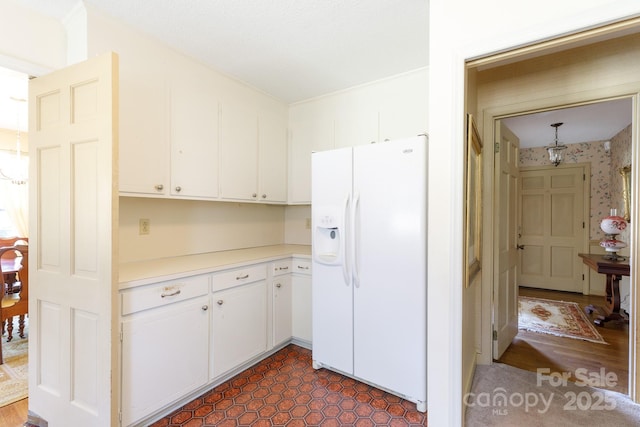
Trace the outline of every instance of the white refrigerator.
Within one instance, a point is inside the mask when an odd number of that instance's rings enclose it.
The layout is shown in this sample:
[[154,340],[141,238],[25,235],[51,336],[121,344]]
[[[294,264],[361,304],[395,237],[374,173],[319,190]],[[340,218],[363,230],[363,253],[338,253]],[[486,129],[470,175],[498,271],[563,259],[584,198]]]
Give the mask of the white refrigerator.
[[427,393],[427,284],[426,280],[427,136],[320,152],[312,153],[312,355],[314,369],[325,368],[342,373],[398,395],[417,404],[418,411],[426,411]]

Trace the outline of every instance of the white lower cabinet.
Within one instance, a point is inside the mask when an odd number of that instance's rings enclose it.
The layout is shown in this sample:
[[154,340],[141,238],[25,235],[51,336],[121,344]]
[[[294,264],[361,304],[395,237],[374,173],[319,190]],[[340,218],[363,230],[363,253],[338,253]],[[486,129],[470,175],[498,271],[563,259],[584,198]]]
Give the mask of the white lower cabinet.
[[123,294],[123,315],[121,325],[122,345],[121,349],[122,361],[121,403],[122,419],[121,425],[128,427],[204,385],[208,382],[209,352],[210,296],[208,292],[208,277],[198,276],[194,283],[161,284]]
[[291,276],[292,264],[290,259],[273,263],[271,268],[272,274],[271,282],[272,290],[272,327],[273,333],[272,338],[274,347],[290,340],[292,336],[292,278]]
[[292,266],[292,334],[293,338],[311,345],[312,339],[312,321],[311,278],[311,261],[304,259],[294,259]]
[[[261,265],[214,276],[214,291],[221,288],[225,289],[213,293],[212,322],[212,379],[217,377],[261,354],[267,350],[267,296],[266,265]],[[232,287],[227,286],[229,280],[241,282]],[[253,279],[257,281],[250,282]]]
[[270,263],[259,263],[231,269],[121,290],[121,426],[142,425],[163,411],[174,408],[190,395],[211,386],[233,374],[234,370],[292,339],[311,344],[311,290],[310,261],[303,259],[288,258]]

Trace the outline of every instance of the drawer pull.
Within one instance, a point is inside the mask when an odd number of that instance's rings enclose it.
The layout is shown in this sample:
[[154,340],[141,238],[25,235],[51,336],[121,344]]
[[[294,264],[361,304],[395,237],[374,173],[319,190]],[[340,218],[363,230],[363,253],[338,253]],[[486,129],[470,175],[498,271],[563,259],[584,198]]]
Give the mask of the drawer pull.
[[249,274],[245,274],[244,276],[238,276],[237,275],[236,280],[240,280],[247,279],[249,276]]
[[308,266],[304,266],[298,265],[297,268],[300,269],[304,270],[308,270],[309,268]]
[[279,283],[277,285],[276,283],[276,288],[281,288],[282,285]]
[[224,301],[222,300],[218,300],[217,303],[219,306],[223,305]]
[[177,295],[181,293],[181,290],[179,289],[176,290],[170,293],[164,293],[164,291],[161,295],[162,298],[173,296]]
[[288,270],[288,266],[284,266],[286,267],[279,267],[278,270]]

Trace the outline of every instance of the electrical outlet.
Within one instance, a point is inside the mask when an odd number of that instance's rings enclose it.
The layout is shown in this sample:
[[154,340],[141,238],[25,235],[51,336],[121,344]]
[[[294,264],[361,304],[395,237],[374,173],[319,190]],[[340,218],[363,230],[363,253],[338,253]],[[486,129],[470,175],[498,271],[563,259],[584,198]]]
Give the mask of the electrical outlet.
[[311,218],[306,218],[305,221],[305,228],[307,229],[311,229]]
[[142,218],[139,221],[139,234],[142,235],[146,235],[150,234],[150,219]]

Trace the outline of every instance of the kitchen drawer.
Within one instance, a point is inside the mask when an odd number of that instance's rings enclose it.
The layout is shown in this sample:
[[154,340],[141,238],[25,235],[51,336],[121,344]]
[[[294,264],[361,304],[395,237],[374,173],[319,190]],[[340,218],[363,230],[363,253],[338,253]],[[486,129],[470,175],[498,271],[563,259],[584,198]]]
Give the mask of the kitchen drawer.
[[267,269],[265,264],[261,264],[259,265],[253,265],[242,268],[235,269],[219,273],[213,275],[213,292],[214,292],[230,288],[236,286],[261,280],[265,280],[267,275]]
[[303,274],[311,275],[311,261],[306,259],[293,259],[292,266],[292,273]]
[[127,315],[144,310],[158,307],[185,300],[207,294],[209,290],[209,275],[198,275],[155,284],[123,291],[121,295],[121,315]]
[[282,260],[271,263],[271,270],[273,276],[277,276],[285,274],[288,274],[292,272],[292,259],[285,259],[287,260]]

